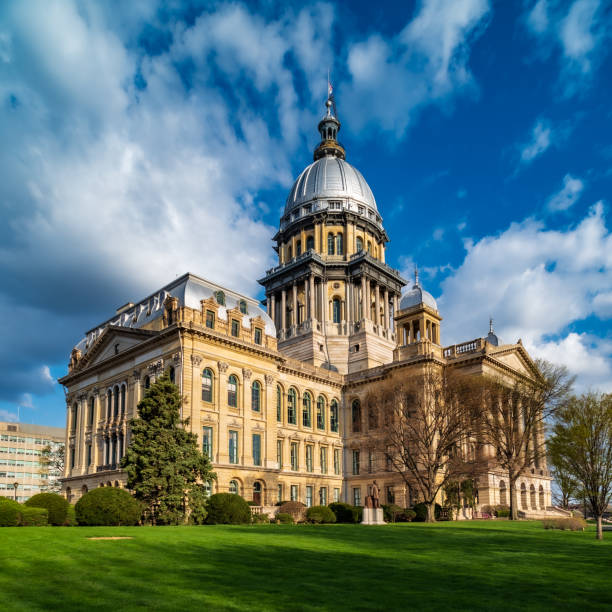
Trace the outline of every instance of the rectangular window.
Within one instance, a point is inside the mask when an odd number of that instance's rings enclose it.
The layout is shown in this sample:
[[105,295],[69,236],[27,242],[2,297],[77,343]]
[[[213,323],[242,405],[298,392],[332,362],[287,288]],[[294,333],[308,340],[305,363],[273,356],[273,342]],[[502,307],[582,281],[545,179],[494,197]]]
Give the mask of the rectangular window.
[[252,434],[253,459],[253,463],[257,466],[261,466],[262,462],[261,461],[261,434]]
[[298,486],[296,485],[291,485],[290,491],[290,495],[291,501],[298,501]]
[[281,422],[282,420],[282,394],[280,386],[277,386],[277,422]]
[[240,329],[239,325],[240,325],[238,320],[232,319],[231,326],[231,335],[235,337],[239,337],[239,333]]
[[92,447],[90,443],[88,446],[87,444],[87,467],[91,466],[92,452]]
[[308,485],[306,487],[306,498],[305,502],[307,507],[311,507],[312,506],[313,488],[312,486]]
[[278,484],[277,489],[277,501],[279,502],[283,501],[283,486],[282,484]]
[[206,327],[210,329],[214,329],[215,325],[215,314],[213,311],[207,310],[206,313]]
[[298,443],[296,442],[292,442],[291,445],[291,468],[294,472],[298,470]]
[[373,474],[374,470],[374,455],[373,451],[370,450],[368,453],[368,472]]
[[309,472],[313,472],[313,446],[311,445],[306,445],[306,470]]
[[339,449],[334,449],[334,455],[333,453],[334,461],[334,473],[338,476],[341,472],[341,454],[340,456],[341,450]]
[[238,432],[229,430],[229,462],[233,464],[238,464]]
[[202,380],[202,401],[209,402],[213,401],[212,393],[213,394],[212,376],[211,371],[207,369],[203,371]]
[[356,450],[352,450],[352,474],[355,475],[359,475],[360,471],[360,451]]
[[319,492],[319,504],[323,506],[327,505],[327,487],[320,487]]
[[75,466],[75,448],[73,447],[70,452],[70,464],[71,468],[74,468]]
[[254,335],[254,340],[256,344],[261,345],[262,343],[262,330],[259,328],[255,328]]
[[320,450],[320,461],[321,473],[323,474],[327,474],[327,447],[321,447]]
[[205,456],[210,460],[212,460],[213,454],[213,432],[212,427],[204,426],[202,429],[202,451]]
[[340,500],[340,488],[334,488],[333,497],[333,501],[335,502],[339,502]]
[[283,441],[281,440],[277,440],[277,457],[278,469],[282,469],[283,465]]
[[360,488],[353,488],[353,505],[356,506],[361,506],[361,492]]
[[388,504],[393,504],[395,503],[395,499],[393,486],[387,486],[386,489],[386,499]]

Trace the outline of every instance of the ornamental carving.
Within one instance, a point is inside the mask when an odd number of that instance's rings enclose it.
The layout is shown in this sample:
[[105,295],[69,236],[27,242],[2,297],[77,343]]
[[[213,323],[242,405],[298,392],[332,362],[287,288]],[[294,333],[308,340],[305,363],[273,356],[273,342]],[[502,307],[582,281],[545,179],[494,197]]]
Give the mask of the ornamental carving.
[[252,371],[250,369],[244,368],[242,370],[243,376],[245,380],[249,380],[250,379],[252,375]]
[[229,366],[228,363],[219,361],[217,365],[220,373],[225,373],[227,370]]
[[141,375],[141,370],[137,369],[134,369],[132,373],[132,374],[134,381],[140,381]]
[[98,396],[100,392],[98,387],[94,387],[92,390],[92,393],[94,397],[96,397]]
[[202,357],[198,355],[192,354],[191,357],[191,361],[194,367],[199,367],[201,364],[203,360],[203,358]]
[[275,381],[275,377],[269,374],[266,374],[265,377],[265,381],[267,385],[272,385]]
[[163,359],[162,361],[161,359],[157,361],[152,363],[148,365],[148,371],[153,374],[160,373],[163,371],[163,364],[164,366]]
[[181,354],[182,353],[178,352],[173,355],[173,360],[175,364],[176,364],[180,363],[181,359]]

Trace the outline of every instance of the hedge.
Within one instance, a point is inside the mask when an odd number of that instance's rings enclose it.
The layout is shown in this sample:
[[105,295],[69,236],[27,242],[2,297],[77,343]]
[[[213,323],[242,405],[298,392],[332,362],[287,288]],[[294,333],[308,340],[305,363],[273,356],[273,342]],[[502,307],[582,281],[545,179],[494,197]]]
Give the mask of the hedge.
[[68,512],[69,504],[67,500],[59,494],[47,492],[35,495],[26,501],[25,505],[29,507],[44,508],[48,509],[48,522],[50,525],[61,526],[65,524],[68,516]]
[[18,526],[21,521],[21,512],[22,506],[18,503],[8,498],[0,497],[0,527],[7,527]]
[[323,523],[336,523],[336,517],[333,511],[327,506],[314,506],[309,508],[306,515],[309,522],[318,524]]
[[208,500],[206,506],[208,514],[206,519],[206,523],[211,524],[245,524],[251,522],[251,514],[250,507],[246,501],[240,495],[229,493],[218,493],[211,496]]
[[48,523],[48,511],[46,508],[30,507],[24,505],[20,509],[20,526],[46,526]]
[[288,513],[284,513],[280,512],[276,514],[276,519],[279,523],[284,524],[293,524],[294,522],[292,515]]
[[114,487],[102,487],[90,491],[82,496],[77,502],[75,508],[76,519],[79,525],[92,526],[105,526],[138,525],[143,509],[141,504],[126,490]]
[[328,505],[336,517],[336,523],[360,523],[362,519],[363,508],[354,506],[343,502],[335,502]]

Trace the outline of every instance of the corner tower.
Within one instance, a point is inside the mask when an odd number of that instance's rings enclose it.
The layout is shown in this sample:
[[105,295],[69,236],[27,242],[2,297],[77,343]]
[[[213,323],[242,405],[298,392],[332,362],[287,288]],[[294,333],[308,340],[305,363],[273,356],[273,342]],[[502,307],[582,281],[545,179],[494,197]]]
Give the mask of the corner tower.
[[389,239],[383,227],[372,191],[360,172],[345,160],[345,150],[337,138],[341,125],[333,110],[331,97],[326,103],[326,113],[317,126],[322,138],[314,152],[314,161],[297,178],[288,196],[278,232],[273,238],[279,258],[279,265],[267,271],[266,276],[259,281],[265,288],[268,313],[275,322],[280,350],[289,356],[319,366],[329,367],[344,374],[391,362],[396,342],[394,320],[402,287],[405,283],[398,272],[385,264],[385,250]]

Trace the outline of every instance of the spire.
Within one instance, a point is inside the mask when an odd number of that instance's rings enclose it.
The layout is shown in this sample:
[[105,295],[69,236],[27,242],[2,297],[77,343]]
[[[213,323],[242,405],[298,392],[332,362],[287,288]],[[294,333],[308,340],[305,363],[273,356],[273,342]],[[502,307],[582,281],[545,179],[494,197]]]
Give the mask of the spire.
[[415,276],[415,287],[419,287],[420,286],[419,281],[419,271],[417,265],[415,264],[414,274]]
[[489,319],[489,334],[494,334],[493,322],[493,318],[491,316]]
[[325,103],[326,109],[326,113],[317,126],[321,136],[321,141],[314,152],[314,161],[326,156],[334,156],[345,160],[345,151],[341,144],[337,141],[337,135],[341,125],[336,116],[336,109],[332,85],[329,79],[328,73],[328,95]]

